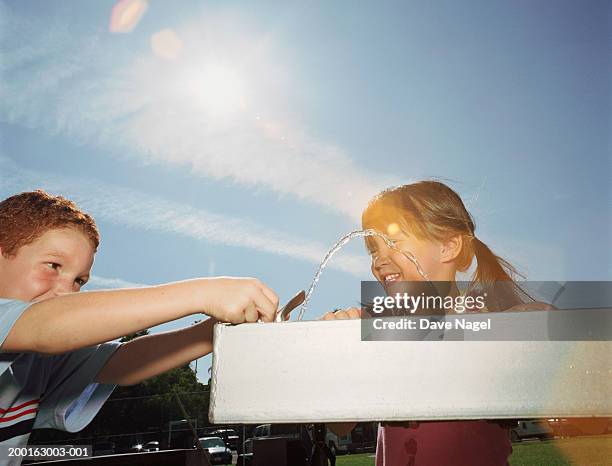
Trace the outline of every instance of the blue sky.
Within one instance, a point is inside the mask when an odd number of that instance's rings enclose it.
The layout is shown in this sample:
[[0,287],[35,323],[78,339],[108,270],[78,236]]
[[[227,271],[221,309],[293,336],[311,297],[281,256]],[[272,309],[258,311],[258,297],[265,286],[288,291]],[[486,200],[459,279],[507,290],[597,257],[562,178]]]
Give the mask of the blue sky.
[[[129,283],[155,284],[196,276],[221,275],[255,276],[268,283],[284,301],[300,288],[307,288],[323,254],[342,235],[359,226],[359,212],[375,191],[399,183],[434,178],[444,180],[460,193],[476,220],[478,236],[534,280],[608,280],[612,279],[611,124],[612,46],[610,2],[537,1],[403,2],[324,2],[152,1],[131,32],[115,33],[108,31],[114,1],[30,1],[0,3],[0,197],[38,187],[74,198],[97,218],[104,239],[94,267],[94,286],[114,286]],[[306,318],[315,318],[331,309],[357,303],[360,279],[368,279],[368,260],[360,244],[352,244],[332,261],[321,280]],[[160,327],[173,328],[192,322],[195,317]]]

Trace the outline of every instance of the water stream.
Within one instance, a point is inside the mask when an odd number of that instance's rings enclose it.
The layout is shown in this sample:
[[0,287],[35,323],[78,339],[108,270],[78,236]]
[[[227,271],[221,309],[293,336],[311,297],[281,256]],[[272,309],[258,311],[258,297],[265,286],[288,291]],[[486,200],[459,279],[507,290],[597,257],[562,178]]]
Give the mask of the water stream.
[[418,273],[425,280],[429,281],[428,277],[413,254],[407,251],[402,250],[396,246],[387,236],[373,229],[367,229],[363,230],[356,230],[342,237],[326,254],[320,264],[315,274],[312,282],[308,290],[304,301],[300,309],[297,320],[301,320],[308,307],[313,292],[320,278],[322,272],[328,263],[332,256],[346,244],[355,238],[362,237],[375,236],[381,238],[389,248],[398,251],[414,264]]

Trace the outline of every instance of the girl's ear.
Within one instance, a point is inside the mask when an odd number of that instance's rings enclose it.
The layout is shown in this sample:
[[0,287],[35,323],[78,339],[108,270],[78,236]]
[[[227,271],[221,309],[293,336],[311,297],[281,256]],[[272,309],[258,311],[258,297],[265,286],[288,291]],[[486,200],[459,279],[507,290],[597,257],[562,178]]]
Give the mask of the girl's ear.
[[440,243],[440,256],[441,262],[445,263],[450,262],[457,258],[461,252],[463,245],[462,235],[457,235],[449,238],[447,240]]

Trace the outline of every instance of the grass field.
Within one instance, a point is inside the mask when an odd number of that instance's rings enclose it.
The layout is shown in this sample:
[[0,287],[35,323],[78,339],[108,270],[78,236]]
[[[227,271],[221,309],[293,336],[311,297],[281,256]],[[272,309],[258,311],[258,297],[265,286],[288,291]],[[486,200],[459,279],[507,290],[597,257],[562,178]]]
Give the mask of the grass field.
[[[599,466],[612,465],[612,435],[593,437],[579,437],[568,439],[559,439],[547,441],[533,441],[513,444],[513,453],[510,459],[510,466],[563,466],[567,465],[590,466]],[[361,454],[338,456],[336,466],[374,466],[374,454]]]
[[370,453],[366,454],[350,455],[342,455],[337,457],[336,466],[372,466],[375,464],[374,459],[374,455]]

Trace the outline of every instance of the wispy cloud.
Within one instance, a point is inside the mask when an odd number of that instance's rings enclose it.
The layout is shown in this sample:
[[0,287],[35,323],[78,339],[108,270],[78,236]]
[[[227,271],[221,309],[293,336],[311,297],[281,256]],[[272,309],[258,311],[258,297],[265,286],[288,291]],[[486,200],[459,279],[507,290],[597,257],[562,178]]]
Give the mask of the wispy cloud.
[[145,284],[132,282],[117,278],[103,277],[95,275],[92,275],[86,285],[86,289],[92,289],[90,290],[101,289],[130,288],[139,288],[149,286]]
[[[40,188],[56,194],[61,194],[72,199],[97,219],[146,230],[169,233],[220,244],[247,248],[315,263],[321,260],[327,249],[325,245],[292,235],[290,240],[286,234],[245,220],[190,207],[134,190],[89,180],[58,177],[22,169],[10,160],[0,155],[0,197],[5,197],[19,191]],[[359,276],[367,275],[367,266],[361,256],[343,254],[330,263],[330,267]]]
[[5,6],[0,5],[4,19],[0,40],[2,86],[0,119],[65,135],[86,144],[95,144],[120,156],[136,156],[152,162],[190,165],[195,175],[215,179],[229,179],[245,187],[261,187],[330,209],[356,219],[369,198],[381,188],[398,183],[390,177],[375,176],[355,164],[339,146],[318,139],[304,129],[298,114],[291,108],[290,73],[281,63],[282,52],[272,38],[254,30],[246,21],[235,14],[205,14],[176,30],[184,46],[177,60],[167,61],[143,50],[141,36],[131,36],[135,49],[119,49],[115,37],[100,33],[78,36],[64,24],[47,17],[44,27],[27,18],[17,17]]

